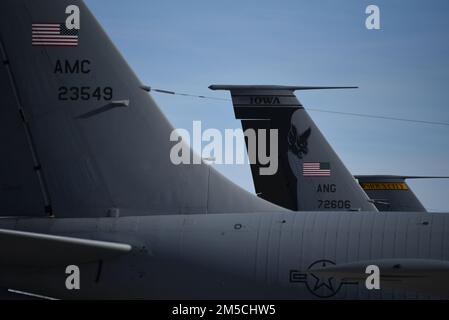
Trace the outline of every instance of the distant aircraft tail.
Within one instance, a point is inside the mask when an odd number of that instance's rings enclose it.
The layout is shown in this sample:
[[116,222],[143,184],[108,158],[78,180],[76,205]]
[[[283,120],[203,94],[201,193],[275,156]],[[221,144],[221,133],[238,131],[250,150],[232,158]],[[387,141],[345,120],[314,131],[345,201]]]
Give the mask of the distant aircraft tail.
[[356,175],[355,177],[363,189],[371,199],[379,211],[403,211],[426,212],[425,208],[419,200],[406,182],[407,179],[432,179],[449,178],[449,177],[437,176],[408,176],[386,175]]
[[191,165],[174,165],[170,160],[170,151],[174,144],[170,139],[173,129],[121,55],[83,2],[79,0],[1,0],[0,5],[0,93],[2,101],[0,111],[0,215],[22,216],[93,217],[136,215],[238,212],[248,212],[280,209],[242,190],[205,164]]
[[374,206],[349,172],[293,93],[298,90],[327,89],[337,89],[343,87],[314,87],[213,85],[209,89],[216,90],[230,90],[234,107],[235,117],[241,120],[243,129],[278,129],[278,171],[272,175],[261,175],[259,169],[265,166],[257,161],[251,165],[253,180],[257,194],[264,199],[289,209],[302,211],[349,210],[376,211]]

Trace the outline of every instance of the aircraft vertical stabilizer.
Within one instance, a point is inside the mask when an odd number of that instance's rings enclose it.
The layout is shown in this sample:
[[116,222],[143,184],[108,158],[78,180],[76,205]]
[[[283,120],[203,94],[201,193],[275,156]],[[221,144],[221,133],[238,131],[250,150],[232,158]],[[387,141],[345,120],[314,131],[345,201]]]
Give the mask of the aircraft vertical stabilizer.
[[267,211],[278,208],[244,191],[205,164],[190,164],[175,165],[170,160],[170,151],[175,143],[169,140],[173,129],[148,93],[141,88],[141,83],[83,2],[78,0],[44,1],[24,0],[0,0],[0,48],[1,53],[0,76],[0,93],[2,100],[0,115],[2,157],[6,157],[0,168],[0,215],[25,215],[67,217],[93,217],[141,215]]
[[356,175],[355,177],[363,189],[373,201],[379,211],[401,211],[426,212],[426,209],[410,188],[406,181],[408,179],[434,179],[449,178],[449,177],[425,176],[409,176],[387,175]]
[[210,90],[230,90],[234,107],[235,117],[241,120],[243,129],[278,129],[278,153],[279,167],[275,175],[261,175],[259,169],[264,166],[258,161],[250,166],[257,194],[262,198],[292,210],[305,211],[348,210],[377,211],[351,174],[334,151],[294,94],[295,90],[328,89],[338,89],[344,87],[306,87],[284,86],[254,85],[211,85]]

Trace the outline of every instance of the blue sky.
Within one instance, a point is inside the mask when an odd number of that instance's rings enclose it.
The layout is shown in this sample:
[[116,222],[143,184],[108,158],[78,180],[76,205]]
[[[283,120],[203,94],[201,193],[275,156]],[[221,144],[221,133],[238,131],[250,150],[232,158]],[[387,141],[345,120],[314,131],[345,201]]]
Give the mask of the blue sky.
[[[358,90],[301,92],[298,97],[305,107],[434,121],[449,122],[449,0],[420,1],[402,1],[398,0],[372,1],[355,0],[337,1],[301,1],[297,0],[267,1],[158,1],[137,0],[125,2],[121,1],[87,0],[87,4],[143,83],[159,88],[218,97],[228,97],[226,92],[211,92],[206,88],[213,83],[240,84],[333,85],[359,85]],[[363,174],[449,175],[449,126],[441,126],[352,117],[309,111],[312,117],[352,173]],[[160,107],[175,127],[191,129],[193,120],[201,120],[204,128],[240,128],[240,123],[235,120],[230,102],[153,94]],[[449,211],[449,180],[433,181],[409,181],[409,183],[427,208],[434,211]],[[216,165],[217,169],[242,187],[254,191],[248,165]],[[381,30],[366,30],[365,25],[365,9],[370,3],[380,7]]]

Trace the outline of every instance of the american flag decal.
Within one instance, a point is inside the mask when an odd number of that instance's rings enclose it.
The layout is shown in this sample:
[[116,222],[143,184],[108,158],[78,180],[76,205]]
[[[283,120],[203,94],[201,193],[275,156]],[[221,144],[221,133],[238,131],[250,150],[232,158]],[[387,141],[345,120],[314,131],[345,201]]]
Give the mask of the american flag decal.
[[32,23],[32,46],[78,46],[78,29],[72,29],[70,30],[66,28],[65,24],[61,23]]
[[303,165],[303,176],[306,177],[322,177],[331,176],[331,172],[330,163],[326,162],[304,162]]

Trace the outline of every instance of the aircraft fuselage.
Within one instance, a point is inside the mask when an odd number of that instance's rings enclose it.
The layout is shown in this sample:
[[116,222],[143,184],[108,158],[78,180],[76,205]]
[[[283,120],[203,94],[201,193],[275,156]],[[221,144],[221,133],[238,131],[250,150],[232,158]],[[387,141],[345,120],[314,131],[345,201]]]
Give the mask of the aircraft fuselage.
[[307,270],[319,264],[326,265],[381,259],[420,259],[449,260],[449,215],[436,213],[412,213],[289,212],[279,213],[147,216],[114,218],[44,219],[0,219],[0,228],[10,229],[125,243],[133,246],[132,252],[112,260],[80,265],[81,290],[68,290],[65,286],[65,266],[50,268],[37,268],[7,267],[0,270],[0,286],[36,293],[44,292],[58,298],[186,298],[202,299],[223,298],[285,298],[289,299],[312,298],[416,298],[424,296],[385,289],[368,291],[364,284],[317,276]]

